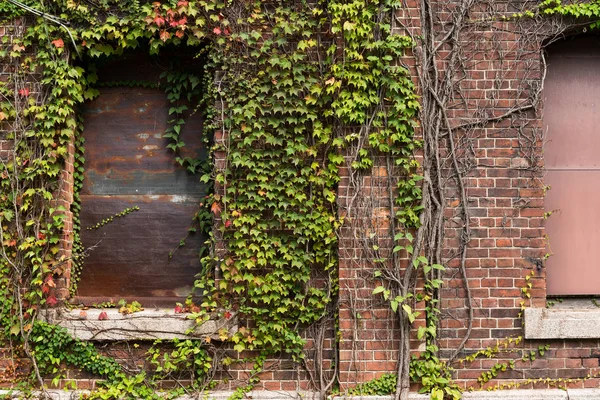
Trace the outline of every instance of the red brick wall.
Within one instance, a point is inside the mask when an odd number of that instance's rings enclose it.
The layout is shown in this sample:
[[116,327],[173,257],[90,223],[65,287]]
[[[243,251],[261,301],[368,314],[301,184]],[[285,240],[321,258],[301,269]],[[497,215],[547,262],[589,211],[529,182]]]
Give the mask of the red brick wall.
[[[512,117],[455,132],[457,141],[464,145],[460,157],[467,172],[465,182],[469,203],[471,238],[468,244],[466,271],[474,309],[473,330],[459,358],[490,346],[504,339],[524,335],[520,314],[522,300],[526,306],[544,307],[546,301],[543,259],[545,254],[541,118],[541,105],[537,108],[516,114]],[[339,266],[340,288],[339,324],[341,337],[339,353],[339,374],[341,387],[345,388],[395,370],[398,339],[397,326],[387,303],[372,293],[377,283],[373,280],[373,259],[376,255],[370,242],[371,234],[376,236],[383,252],[391,246],[389,234],[389,194],[385,189],[392,178],[385,158],[378,158],[370,175],[352,175],[348,169],[341,169],[338,208],[347,221],[339,236]],[[454,126],[479,118],[499,116],[528,100],[541,76],[540,45],[549,36],[542,31],[511,22],[501,23],[487,21],[461,36],[461,43],[469,60],[457,84],[461,91],[448,111]],[[503,382],[515,381],[524,382],[531,378],[581,378],[597,372],[600,353],[597,340],[574,340],[532,341],[510,346],[497,357],[453,364],[455,378],[465,387],[478,384],[476,379],[499,362],[515,361],[515,367],[497,375]],[[456,251],[461,233],[460,202],[455,184],[448,187],[444,254],[446,267],[442,296],[439,341],[442,357],[448,357],[459,344],[467,329],[466,291],[460,275]],[[308,388],[308,376],[287,360],[269,362],[269,370],[262,375],[262,388],[270,390]],[[420,1],[410,0],[398,15],[397,33],[420,33]],[[67,206],[72,200],[72,155],[65,168],[59,203]],[[533,361],[522,361],[523,353],[547,344],[551,348]],[[0,348],[0,386],[3,372],[10,372],[10,354]],[[63,243],[65,257],[69,257],[73,223],[67,221]],[[231,381],[244,380],[248,370],[241,367],[231,369]],[[524,299],[522,290],[531,271],[535,273],[529,293],[532,299]],[[59,298],[67,298],[68,274],[59,284]],[[496,12],[512,12],[508,3],[492,2]],[[571,383],[578,387],[598,386],[597,378]],[[403,62],[410,67],[417,82],[415,58],[406,57]],[[216,153],[216,168],[224,168],[225,154]],[[0,79],[7,79],[10,70],[4,64],[0,70]],[[0,135],[0,157],[9,148]],[[0,26],[0,34],[7,35],[6,28]],[[420,343],[414,340],[413,347],[417,352]],[[453,180],[448,166],[446,179]],[[330,351],[327,356],[327,362],[334,358]],[[449,18],[445,9],[439,16]],[[217,144],[225,139],[218,135]],[[476,20],[477,12],[469,16]]]
[[[546,303],[544,258],[547,252],[544,225],[543,134],[541,120],[543,102],[505,118],[495,119],[529,103],[539,86],[543,71],[541,52],[543,43],[565,26],[565,20],[554,25],[530,21],[500,22],[485,18],[494,13],[509,15],[528,4],[493,2],[468,16],[473,24],[461,34],[459,44],[465,62],[456,81],[456,90],[447,110],[452,127],[475,121],[494,120],[454,131],[454,139],[459,145],[459,159],[466,172],[464,181],[468,198],[471,234],[467,252],[466,273],[473,304],[472,331],[458,359],[511,337],[516,338],[524,335],[520,307],[544,307]],[[375,207],[368,216],[359,206],[347,215],[348,194],[353,192],[351,180],[345,175],[339,186],[339,205],[341,213],[354,223],[341,230],[340,249],[340,327],[343,340],[340,355],[341,382],[343,387],[395,370],[396,326],[387,306],[371,294],[377,284],[373,278],[373,264],[363,258],[365,250],[356,244],[356,237],[376,230],[384,236],[389,222]],[[490,359],[483,357],[472,362],[453,362],[454,376],[462,387],[479,387],[476,379],[499,363],[515,362],[514,367],[498,374],[487,386],[521,381],[523,388],[545,386],[527,380],[541,378],[573,378],[572,387],[596,387],[598,379],[576,380],[598,372],[598,340],[525,340]],[[450,166],[445,166],[449,183],[446,194],[444,257],[446,269],[441,297],[441,324],[438,336],[442,359],[450,357],[461,342],[467,330],[466,291],[460,273],[457,252],[462,231],[460,200]],[[398,33],[420,34],[419,2],[410,0],[399,14]],[[371,192],[383,172],[375,167],[373,176],[363,178],[361,189],[353,204],[373,201]],[[438,38],[451,24],[441,25],[436,17],[451,21],[448,2],[432,2]],[[537,351],[535,361],[523,360],[523,355],[546,345],[551,346],[541,357]],[[523,291],[530,273],[534,273],[527,299]],[[438,68],[444,70],[448,53],[441,52]],[[418,83],[414,60],[405,60]],[[357,225],[363,227],[361,231],[350,228]],[[412,343],[416,354],[419,344]],[[385,195],[377,201],[385,203]]]
[[[20,34],[22,30],[22,26],[17,22],[13,21],[11,22],[0,23],[0,39],[7,38],[6,43],[0,43],[0,48],[5,51],[10,51],[13,45],[13,37]],[[11,142],[6,137],[6,133],[9,128],[6,124],[0,123],[0,160],[6,160],[10,153],[9,152],[11,148]],[[0,81],[4,83],[9,82],[14,71],[14,65],[3,61],[0,65]]]

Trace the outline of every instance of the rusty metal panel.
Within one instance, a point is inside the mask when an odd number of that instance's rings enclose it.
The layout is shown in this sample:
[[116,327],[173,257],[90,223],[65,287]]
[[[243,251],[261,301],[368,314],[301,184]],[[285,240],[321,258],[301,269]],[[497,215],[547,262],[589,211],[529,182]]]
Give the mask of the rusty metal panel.
[[600,193],[600,101],[600,54],[598,50],[600,43],[597,37],[592,36],[565,41],[549,49],[547,75],[544,85],[544,128],[547,133],[544,156],[547,173],[544,181],[551,187],[546,196],[546,211],[555,211],[546,223],[546,231],[549,237],[549,249],[552,255],[547,262],[547,295],[593,295],[600,293],[600,208],[597,203]]
[[[82,241],[85,248],[89,249],[78,290],[78,300],[153,298],[149,305],[184,297],[190,292],[194,279],[200,268],[198,254],[201,244],[207,239],[198,233],[186,237],[193,218],[205,193],[205,187],[199,183],[199,177],[184,170],[176,164],[173,152],[167,149],[168,140],[162,137],[167,125],[169,103],[163,91],[158,89],[118,87],[102,89],[98,98],[86,105],[84,112],[85,163],[84,186],[81,192],[82,208],[81,215]],[[202,121],[200,115],[189,117],[181,136],[186,144],[182,156],[202,156],[203,152],[201,139]],[[133,206],[140,210],[121,217],[97,229],[89,229],[105,219]],[[185,238],[185,246],[179,247],[180,240]]]
[[[98,99],[87,106],[84,115],[86,160],[84,186],[81,193],[85,195],[94,194],[110,195],[127,194],[199,194],[203,192],[203,186],[198,184],[198,177],[194,177],[175,163],[175,157],[172,150],[167,149],[168,140],[162,137],[167,126],[167,111],[169,106],[164,92],[158,89],[128,88],[103,88]],[[202,131],[201,121],[196,117],[186,124],[181,136],[186,145],[182,149],[182,156],[198,157],[202,155],[201,135],[192,133]]]

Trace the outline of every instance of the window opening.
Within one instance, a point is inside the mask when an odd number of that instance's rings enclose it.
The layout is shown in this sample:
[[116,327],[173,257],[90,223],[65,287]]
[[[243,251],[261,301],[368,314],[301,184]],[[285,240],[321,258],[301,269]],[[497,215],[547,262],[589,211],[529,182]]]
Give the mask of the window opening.
[[547,261],[547,295],[592,295],[600,293],[600,210],[598,199],[600,195],[600,100],[597,95],[600,91],[600,36],[588,35],[565,40],[549,46],[546,59],[548,66],[544,87],[545,104],[543,122],[547,136],[544,152],[544,160],[546,169],[545,184],[551,187],[546,196],[546,210],[553,212],[545,223],[552,255]]
[[195,275],[200,272],[199,252],[206,239],[193,222],[206,193],[206,185],[199,183],[200,173],[192,174],[176,162],[176,156],[198,158],[206,157],[203,145],[202,132],[203,123],[202,112],[189,110],[184,113],[186,120],[180,135],[185,145],[176,154],[166,146],[171,142],[163,136],[170,120],[169,110],[172,106],[163,88],[157,87],[161,74],[172,68],[172,60],[176,58],[181,68],[192,68],[197,75],[201,75],[202,65],[198,60],[170,54],[152,57],[135,53],[104,64],[98,71],[100,95],[83,108],[85,151],[84,180],[81,192],[81,237],[86,253],[75,301],[91,304],[122,299],[141,301],[144,306],[160,305],[182,300],[191,292]]

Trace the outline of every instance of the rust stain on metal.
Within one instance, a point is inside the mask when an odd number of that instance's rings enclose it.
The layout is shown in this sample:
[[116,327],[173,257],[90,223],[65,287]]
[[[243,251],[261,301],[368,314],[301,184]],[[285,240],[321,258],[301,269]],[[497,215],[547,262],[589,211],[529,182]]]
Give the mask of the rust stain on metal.
[[600,195],[600,136],[597,131],[600,121],[600,100],[597,95],[600,90],[600,55],[598,38],[592,36],[565,41],[549,48],[547,77],[544,86],[545,105],[543,122],[547,137],[544,154],[544,160],[547,171],[544,183],[551,186],[546,197],[546,211],[554,211],[546,224],[546,231],[549,237],[549,249],[552,255],[547,261],[547,295],[598,295],[600,288],[600,271],[597,264],[600,254],[598,243],[600,236],[600,210],[597,199]]
[[[125,209],[137,206],[140,210],[119,218],[114,218],[112,222],[96,229],[82,231],[82,238],[85,247],[91,249],[87,258],[79,287],[79,296],[131,297],[136,296],[151,297],[155,296],[184,297],[188,294],[199,266],[198,252],[203,239],[200,235],[187,237],[185,246],[179,247],[180,240],[187,236],[191,220],[198,208],[198,199],[194,197],[175,200],[170,196],[125,195],[113,196],[92,196],[83,196],[81,221],[82,227],[92,227],[108,216],[116,214]],[[173,252],[170,259],[169,252]]]
[[[154,298],[158,304],[163,300],[181,299],[187,295],[200,268],[198,251],[205,238],[198,233],[186,237],[199,203],[205,194],[205,189],[197,176],[189,173],[176,164],[173,152],[167,149],[168,140],[162,137],[167,125],[169,103],[164,92],[158,89],[116,87],[102,89],[97,99],[89,103],[84,112],[85,164],[84,185],[81,192],[82,208],[81,214],[82,240],[85,248],[89,249],[78,290],[78,297],[87,299]],[[196,157],[203,155],[201,136],[202,120],[197,114],[188,119],[182,133],[186,146],[182,155]],[[86,230],[106,218],[136,205],[140,210],[118,218],[98,229]],[[185,238],[185,246],[180,246],[180,240]]]

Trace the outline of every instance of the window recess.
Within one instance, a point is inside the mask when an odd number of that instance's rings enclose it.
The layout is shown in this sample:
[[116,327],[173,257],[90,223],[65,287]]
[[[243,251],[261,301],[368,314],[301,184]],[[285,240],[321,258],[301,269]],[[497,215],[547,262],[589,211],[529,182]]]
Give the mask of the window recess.
[[547,294],[552,296],[595,295],[600,293],[600,192],[600,96],[600,37],[591,35],[567,39],[552,45],[547,50],[547,73],[544,85],[544,129],[547,135],[544,151],[544,161],[546,169],[545,183],[549,188],[546,197],[546,210],[552,212],[546,223],[550,256],[547,261]]
[[[129,54],[98,69],[100,95],[83,108],[85,149],[84,181],[81,193],[81,236],[86,255],[75,302],[91,305],[109,301],[117,302],[121,299],[136,300],[146,307],[165,305],[173,306],[175,301],[181,301],[191,292],[195,275],[200,272],[199,252],[206,239],[198,230],[194,233],[194,217],[207,192],[205,185],[199,183],[199,173],[194,175],[176,163],[176,156],[198,158],[205,157],[202,135],[203,122],[201,110],[192,114],[190,105],[180,137],[185,144],[176,155],[168,146],[170,139],[163,137],[170,118],[169,110],[172,106],[163,88],[157,87],[160,75],[171,68],[173,56],[152,57],[139,54]],[[195,59],[180,59],[180,64],[201,76],[202,64]]]

